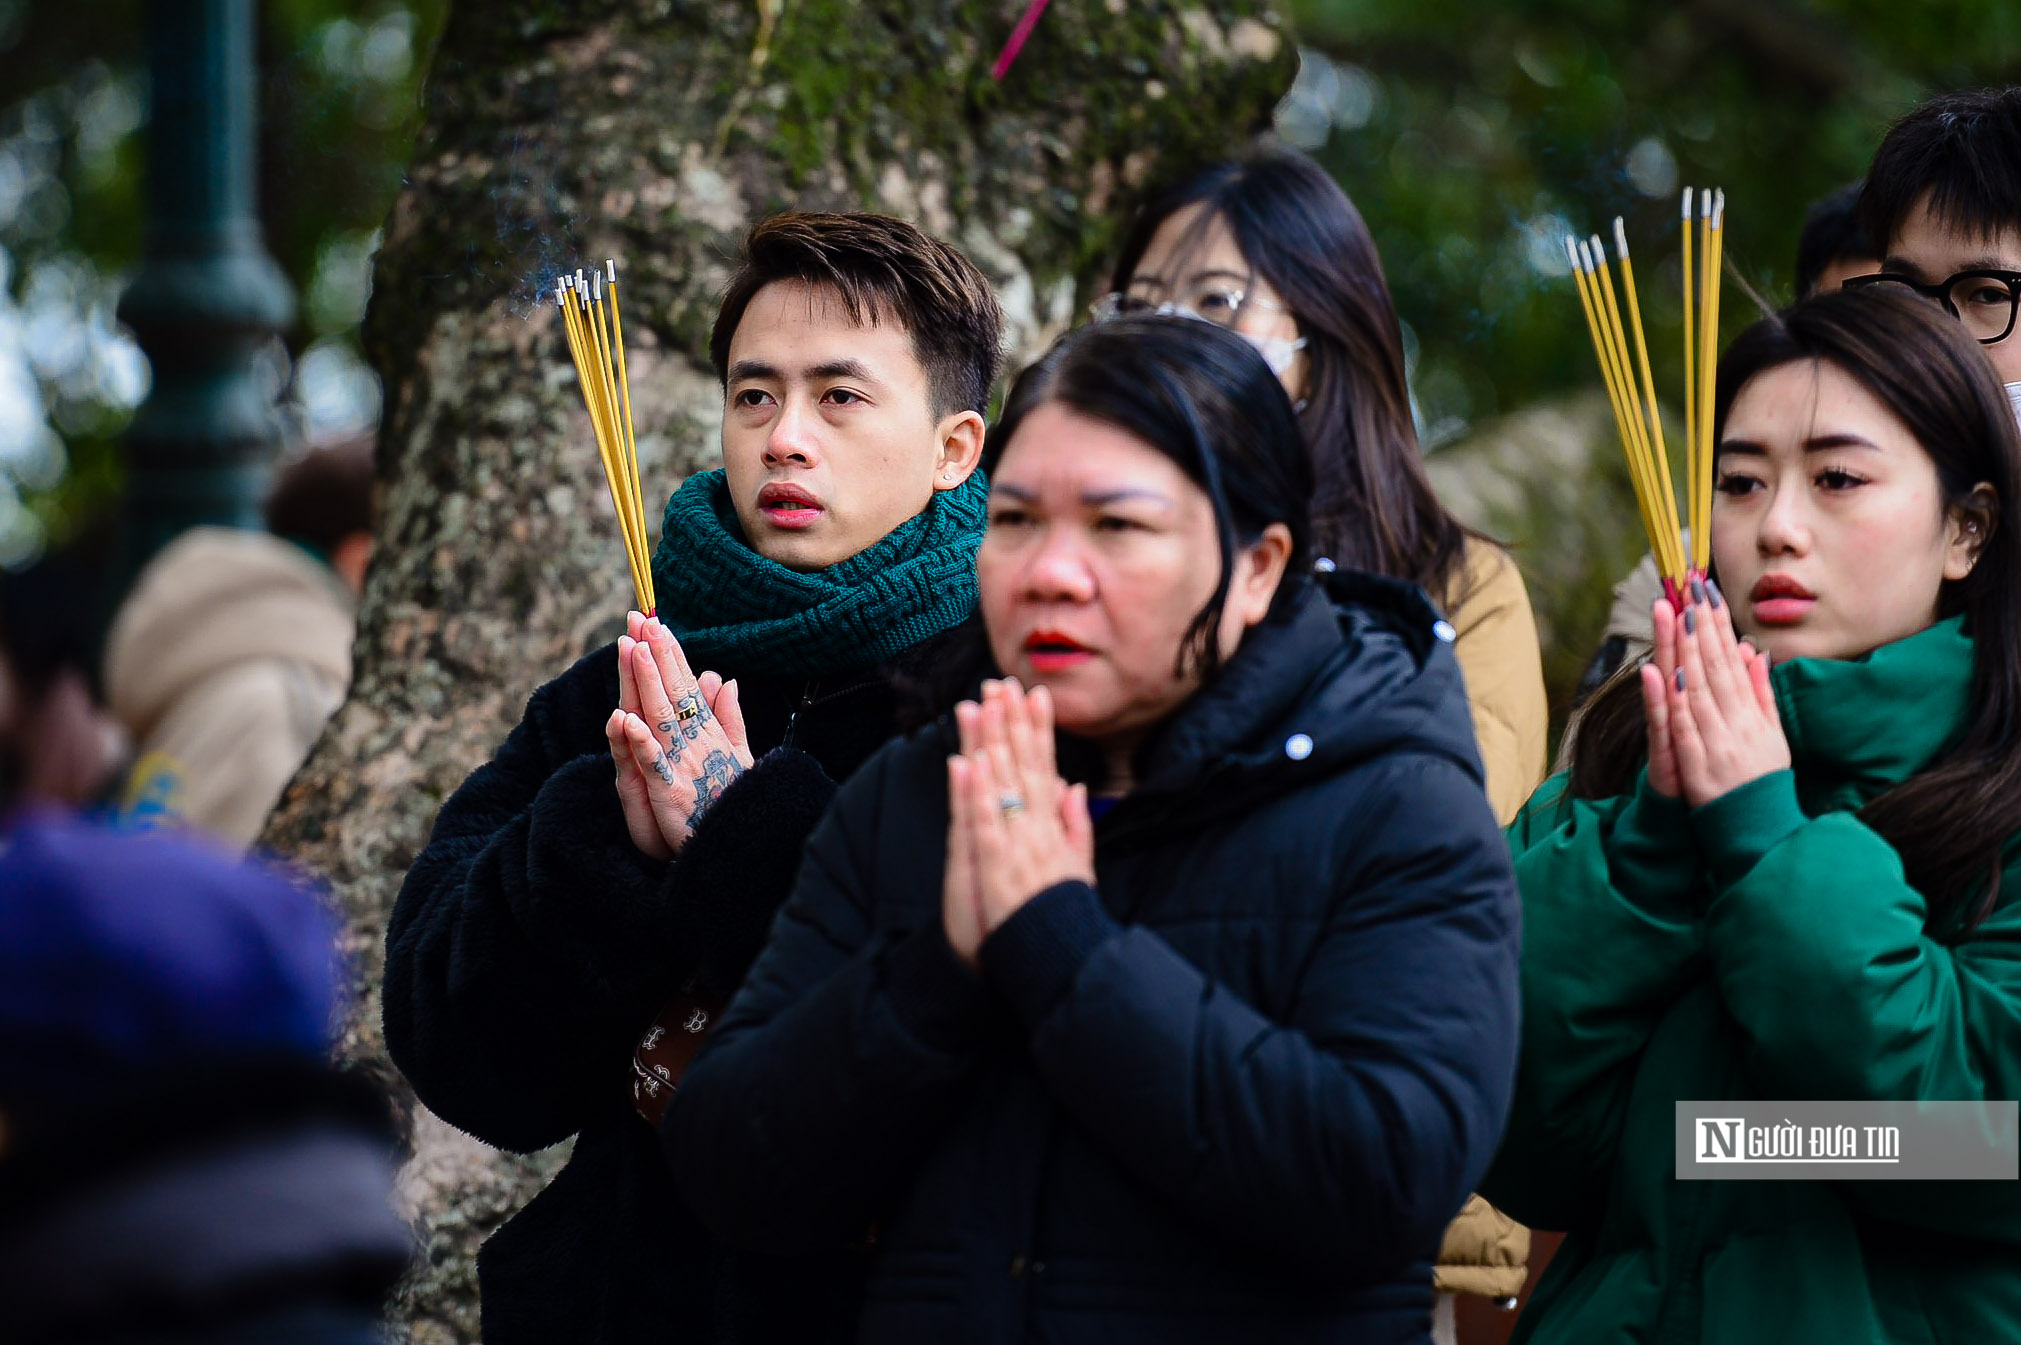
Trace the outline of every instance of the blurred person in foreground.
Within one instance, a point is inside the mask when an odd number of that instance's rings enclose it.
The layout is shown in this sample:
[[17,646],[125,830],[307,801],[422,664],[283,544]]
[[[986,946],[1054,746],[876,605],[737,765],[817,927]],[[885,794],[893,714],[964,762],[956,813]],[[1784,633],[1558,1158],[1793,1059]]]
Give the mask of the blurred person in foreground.
[[0,1336],[11,1345],[377,1345],[379,1308],[410,1254],[410,1236],[389,1205],[397,1146],[389,1112],[379,1093],[328,1065],[338,978],[331,923],[312,895],[275,874],[170,834],[120,834],[55,805],[46,791],[28,792],[43,753],[75,754],[89,721],[30,719],[22,672],[39,636],[10,624],[24,613],[0,609]]
[[372,545],[373,443],[363,439],[311,450],[282,468],[265,505],[266,532],[205,526],[183,533],[150,562],[121,606],[106,642],[104,681],[108,703],[133,738],[138,754],[127,796],[151,798],[168,818],[240,849],[249,846],[348,690],[357,603]]

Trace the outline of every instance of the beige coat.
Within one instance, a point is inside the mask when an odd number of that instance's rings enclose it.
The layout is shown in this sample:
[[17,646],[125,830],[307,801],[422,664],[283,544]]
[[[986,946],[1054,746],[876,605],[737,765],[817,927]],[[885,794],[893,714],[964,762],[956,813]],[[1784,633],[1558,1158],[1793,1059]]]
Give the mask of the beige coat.
[[[1465,574],[1448,617],[1456,632],[1454,650],[1464,676],[1490,802],[1501,823],[1510,822],[1544,777],[1547,757],[1548,711],[1535,621],[1521,574],[1507,553],[1488,542],[1469,543]],[[1530,1231],[1474,1195],[1446,1233],[1434,1273],[1434,1286],[1441,1291],[1510,1299],[1520,1293],[1526,1278]]]
[[355,617],[353,601],[332,571],[299,547],[261,532],[200,527],[183,534],[148,564],[115,619],[107,644],[104,683],[110,707],[133,737],[140,755],[134,774],[173,818],[242,849],[250,844],[348,688]]
[[1521,574],[1509,554],[1490,543],[1471,540],[1465,556],[1465,572],[1448,615],[1456,634],[1453,648],[1465,680],[1474,727],[1486,775],[1487,795],[1500,822],[1509,823],[1545,776],[1549,714],[1536,624]]

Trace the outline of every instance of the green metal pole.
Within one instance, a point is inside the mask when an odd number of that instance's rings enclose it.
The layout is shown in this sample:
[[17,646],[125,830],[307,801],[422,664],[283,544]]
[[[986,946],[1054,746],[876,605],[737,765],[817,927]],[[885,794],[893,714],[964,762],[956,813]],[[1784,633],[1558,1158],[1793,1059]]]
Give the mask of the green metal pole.
[[143,263],[120,303],[119,315],[135,332],[153,367],[153,387],[126,435],[125,573],[129,578],[169,539],[199,523],[258,528],[262,495],[280,437],[279,419],[255,368],[260,347],[294,320],[291,286],[264,248],[256,209],[254,170],[254,0],[150,0],[146,7],[151,96],[147,168],[148,232]]

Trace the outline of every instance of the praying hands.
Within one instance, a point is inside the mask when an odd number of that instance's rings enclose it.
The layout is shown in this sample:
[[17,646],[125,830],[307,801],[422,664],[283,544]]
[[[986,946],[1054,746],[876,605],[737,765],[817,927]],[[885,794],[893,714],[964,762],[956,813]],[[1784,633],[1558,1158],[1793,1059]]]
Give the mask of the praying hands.
[[632,841],[648,857],[667,861],[678,854],[712,802],[753,763],[734,681],[726,683],[714,672],[693,673],[674,635],[661,623],[634,611],[628,615],[628,635],[618,640],[620,704],[607,721],[606,732],[616,769],[617,789]]
[[1659,601],[1654,608],[1655,656],[1640,671],[1649,742],[1648,779],[1656,791],[1699,807],[1743,785],[1791,765],[1791,755],[1769,680],[1770,655],[1738,641],[1730,608],[1714,583],[1693,579],[1684,611],[1675,612],[1667,601]]
[[949,944],[964,963],[975,967],[982,941],[1039,893],[1063,881],[1095,882],[1093,828],[1084,785],[1066,786],[1055,764],[1051,693],[1042,685],[1026,694],[1015,679],[984,683],[981,704],[964,701],[955,708],[962,752],[947,760],[950,818],[942,916]]

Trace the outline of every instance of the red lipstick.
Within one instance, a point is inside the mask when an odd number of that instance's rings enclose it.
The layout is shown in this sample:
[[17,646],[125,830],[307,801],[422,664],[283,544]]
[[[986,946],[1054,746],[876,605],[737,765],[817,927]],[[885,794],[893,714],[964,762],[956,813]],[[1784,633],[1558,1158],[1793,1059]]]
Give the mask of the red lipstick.
[[1024,643],[1026,658],[1033,671],[1041,674],[1066,671],[1093,658],[1093,653],[1085,645],[1065,633],[1051,630],[1039,630],[1030,634]]

